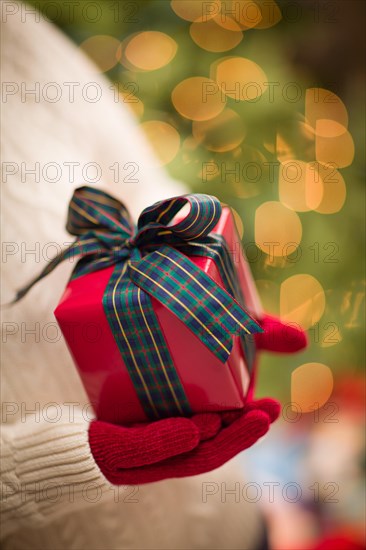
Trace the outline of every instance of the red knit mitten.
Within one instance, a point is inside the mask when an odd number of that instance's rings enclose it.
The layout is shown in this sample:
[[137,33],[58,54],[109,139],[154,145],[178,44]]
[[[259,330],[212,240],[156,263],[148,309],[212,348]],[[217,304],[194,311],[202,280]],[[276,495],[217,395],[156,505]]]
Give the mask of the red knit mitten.
[[264,332],[254,334],[256,345],[258,350],[262,350],[281,353],[294,353],[301,350],[307,346],[307,337],[305,332],[296,326],[285,324],[275,317],[266,314],[260,322],[261,327],[264,329]]
[[105,477],[113,484],[142,484],[168,478],[190,476],[206,472],[217,468],[242,451],[251,446],[268,431],[270,424],[279,416],[280,406],[275,400],[264,399],[256,402],[251,402],[240,412],[197,414],[190,418],[170,418],[139,426],[128,428],[97,421],[92,422],[89,431],[89,441],[93,456]]

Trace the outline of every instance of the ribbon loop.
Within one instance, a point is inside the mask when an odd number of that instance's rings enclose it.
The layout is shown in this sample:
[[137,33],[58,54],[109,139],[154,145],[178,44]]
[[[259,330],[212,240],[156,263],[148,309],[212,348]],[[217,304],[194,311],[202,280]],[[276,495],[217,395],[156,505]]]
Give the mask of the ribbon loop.
[[70,202],[66,228],[70,234],[78,236],[84,234],[88,231],[99,232],[113,232],[120,242],[121,238],[127,239],[131,237],[134,231],[134,227],[127,210],[119,201],[103,191],[88,186],[84,186],[75,190],[74,194]]
[[[143,211],[138,220],[138,232],[136,238],[136,242],[141,246],[158,242],[165,242],[169,244],[175,244],[187,241],[202,239],[210,233],[217,223],[221,214],[221,205],[218,199],[209,195],[201,194],[196,194],[176,197],[163,201],[158,202]],[[170,223],[178,212],[187,204],[190,208],[189,212],[182,220],[177,223]]]

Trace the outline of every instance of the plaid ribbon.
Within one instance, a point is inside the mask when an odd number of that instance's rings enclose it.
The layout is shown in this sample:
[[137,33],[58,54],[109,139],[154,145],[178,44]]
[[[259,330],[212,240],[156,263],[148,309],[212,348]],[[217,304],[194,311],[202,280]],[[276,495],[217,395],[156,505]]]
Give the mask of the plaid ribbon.
[[[254,358],[254,339],[245,337],[262,330],[243,308],[244,301],[227,245],[222,237],[211,232],[221,216],[221,205],[217,198],[202,194],[185,195],[158,202],[142,211],[136,229],[127,210],[120,202],[101,190],[86,186],[76,189],[70,202],[66,229],[77,237],[76,241],[50,262],[36,279],[18,293],[14,301],[19,300],[36,283],[56,267],[62,261],[77,254],[81,256],[71,279],[114,265],[114,269],[103,296],[103,307],[116,342],[144,410],[149,418],[155,419],[193,413],[170,354],[151,302],[151,295],[180,319],[222,363],[226,363],[232,348],[234,335],[239,333],[249,368]],[[204,256],[214,259],[225,286],[224,290],[186,256]],[[173,217],[187,203],[190,207],[189,213],[179,223],[174,223]]]

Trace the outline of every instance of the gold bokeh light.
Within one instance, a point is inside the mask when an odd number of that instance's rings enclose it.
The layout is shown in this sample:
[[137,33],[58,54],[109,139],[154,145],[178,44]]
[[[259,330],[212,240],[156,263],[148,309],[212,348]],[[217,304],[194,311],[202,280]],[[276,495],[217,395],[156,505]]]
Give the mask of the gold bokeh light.
[[324,313],[325,307],[325,294],[322,286],[316,278],[308,274],[298,274],[288,278],[281,284],[280,293],[280,313],[281,319],[285,322],[291,322],[305,329],[310,328],[313,324],[317,323]]
[[339,171],[332,165],[328,165],[316,162],[314,165],[322,181],[323,191],[322,200],[315,210],[322,214],[333,214],[341,210],[346,200],[346,185],[343,177]]
[[333,163],[339,168],[347,167],[353,162],[355,150],[352,136],[346,127],[333,120],[325,119],[320,119],[316,121],[315,130],[316,137],[315,144],[316,160],[323,163]]
[[224,52],[232,49],[238,45],[243,38],[243,34],[240,30],[240,27],[236,24],[236,29],[230,29],[224,28],[217,23],[217,17],[204,22],[194,22],[190,27],[190,35],[194,42],[203,49],[212,52]]
[[294,405],[294,410],[300,410],[297,412],[309,413],[321,408],[328,400],[332,393],[334,384],[332,371],[329,367],[321,363],[312,362],[301,365],[294,370],[291,376],[291,401]]
[[267,89],[267,79],[266,75],[259,65],[249,59],[241,57],[228,57],[220,59],[211,66],[211,71],[222,90],[224,94],[238,101],[246,101],[257,100]]
[[323,195],[323,183],[316,165],[318,163],[308,163],[298,160],[290,160],[281,163],[279,170],[279,197],[281,202],[286,206],[296,211],[303,212],[316,209],[320,205]]
[[255,241],[257,246],[264,252],[270,256],[287,256],[295,251],[300,243],[302,236],[302,225],[297,213],[289,209],[279,202],[275,201],[270,201],[262,204],[257,208],[255,216]]
[[148,71],[156,70],[168,64],[174,57],[177,51],[177,43],[167,34],[157,31],[143,31],[131,37],[127,42],[124,52],[124,56],[131,65],[139,70]]
[[210,78],[198,76],[185,79],[174,88],[171,96],[173,104],[178,113],[191,120],[200,121],[208,120],[218,115],[224,109],[226,102],[225,98],[216,82]]

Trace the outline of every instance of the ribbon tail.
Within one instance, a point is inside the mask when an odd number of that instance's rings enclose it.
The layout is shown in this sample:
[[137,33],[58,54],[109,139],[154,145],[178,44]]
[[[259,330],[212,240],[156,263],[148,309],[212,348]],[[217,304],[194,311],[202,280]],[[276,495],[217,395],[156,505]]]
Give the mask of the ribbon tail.
[[49,274],[54,269],[64,260],[71,256],[70,252],[74,245],[70,245],[70,246],[59,254],[48,263],[38,276],[33,279],[26,285],[17,291],[14,298],[9,302],[1,306],[3,307],[7,307],[12,305],[16,303],[20,300],[30,291],[33,286]]
[[147,416],[152,419],[156,419],[174,416],[186,416],[193,413],[170,354],[149,296],[142,290],[130,281],[126,270],[127,264],[122,267],[117,265],[107,286],[103,299],[103,307],[116,342],[141,404]]
[[[62,262],[68,259],[74,258],[77,256],[83,256],[83,260],[88,262],[87,258],[89,258],[89,265],[87,272],[107,267],[107,264],[99,265],[99,261],[103,261],[99,257],[92,262],[93,257],[99,255],[103,254],[100,242],[95,238],[86,235],[77,240],[53,258],[44,268],[39,275],[38,275],[26,285],[17,291],[14,298],[7,304],[3,304],[2,307],[10,306],[16,303],[24,297],[32,288],[36,284],[49,274]],[[79,273],[80,269],[77,266],[73,274],[72,279],[85,273]],[[109,265],[114,262],[109,260]],[[96,265],[92,266],[94,262]]]

